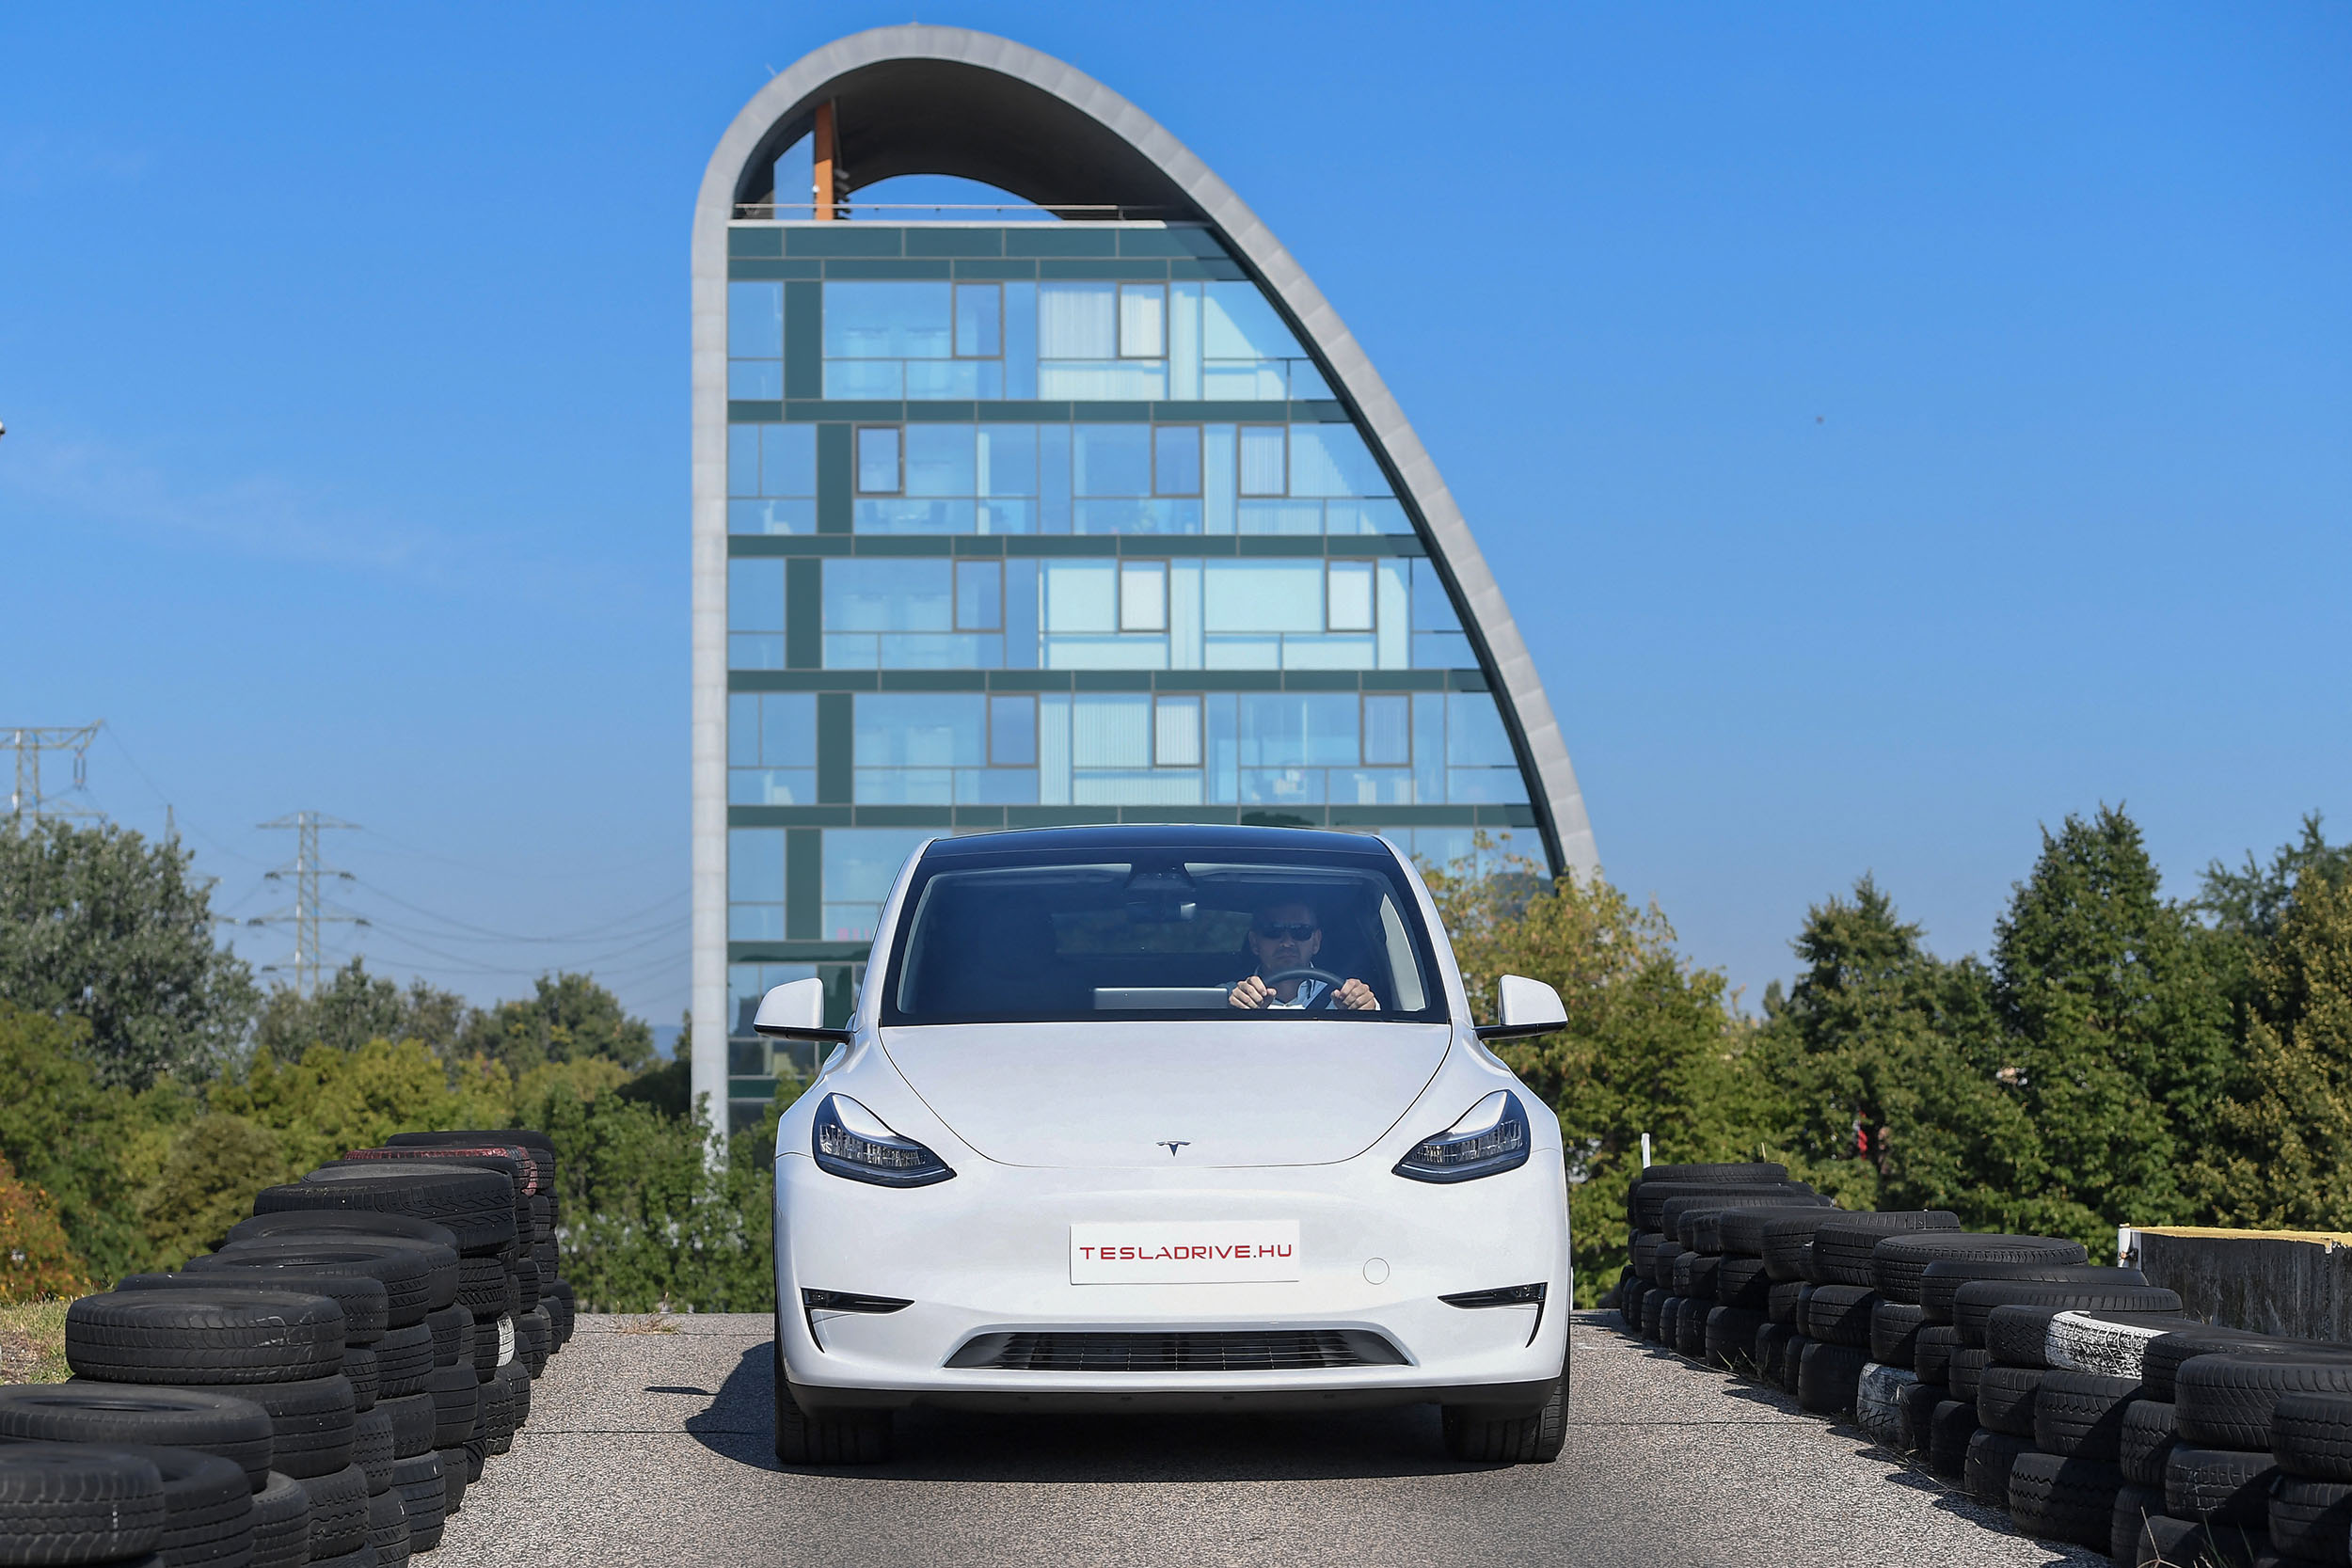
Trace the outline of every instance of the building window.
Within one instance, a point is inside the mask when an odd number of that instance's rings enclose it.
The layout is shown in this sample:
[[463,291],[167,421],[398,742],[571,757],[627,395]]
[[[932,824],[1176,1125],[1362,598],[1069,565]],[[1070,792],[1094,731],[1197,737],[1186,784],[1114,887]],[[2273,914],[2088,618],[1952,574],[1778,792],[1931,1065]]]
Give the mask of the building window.
[[769,941],[784,939],[785,931],[785,830],[736,828],[728,832],[729,941]]
[[815,531],[816,462],[816,428],[811,424],[731,424],[728,450],[729,533],[806,533]]
[[1153,494],[1164,496],[1200,496],[1202,489],[1201,432],[1198,425],[1160,425],[1152,427],[1153,451]]
[[933,834],[925,830],[834,829],[824,831],[821,856],[823,940],[831,942],[864,942],[872,939],[882,906],[908,857]]
[[1123,358],[1160,359],[1166,356],[1166,286],[1155,284],[1121,284],[1119,291],[1119,356]]
[[785,663],[785,616],[784,561],[777,559],[732,559],[728,563],[728,667],[732,669],[782,669]]
[[1002,286],[997,284],[958,284],[955,290],[955,353],[959,358],[993,358],[1001,356],[1003,346],[1003,325]]
[[748,805],[809,805],[817,803],[815,695],[804,693],[730,693],[728,724],[729,803]]
[[1124,561],[1119,566],[1119,630],[1122,632],[1165,632],[1168,627],[1168,562]]
[[1287,494],[1287,427],[1279,425],[1247,425],[1240,427],[1240,460],[1239,493],[1244,497],[1276,497]]
[[899,494],[904,490],[901,426],[864,426],[856,428],[856,486],[859,494]]

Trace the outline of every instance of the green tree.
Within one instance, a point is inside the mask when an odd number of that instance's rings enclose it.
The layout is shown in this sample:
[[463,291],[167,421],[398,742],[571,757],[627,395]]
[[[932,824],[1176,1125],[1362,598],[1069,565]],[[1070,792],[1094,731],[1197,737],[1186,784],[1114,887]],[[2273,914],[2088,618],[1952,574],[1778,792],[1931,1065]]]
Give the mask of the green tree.
[[1947,964],[1924,949],[1917,926],[1900,921],[1890,899],[1866,876],[1848,900],[1835,897],[1812,909],[1794,946],[1803,968],[1785,996],[1776,982],[1766,992],[1767,1020],[1752,1053],[1775,1127],[1772,1152],[1848,1208],[1950,1208],[1973,1223],[1997,1221],[2005,1196],[1987,1186],[1987,1171],[2019,1131],[2020,1111],[1997,1088],[2003,1050],[1987,973],[1971,958]]
[[315,1045],[294,1064],[258,1057],[242,1080],[222,1080],[207,1095],[210,1111],[241,1119],[277,1134],[289,1169],[298,1172],[338,1158],[351,1148],[376,1146],[397,1131],[508,1126],[514,1110],[514,1083],[504,1065],[477,1058],[452,1064],[433,1054],[421,1041],[375,1039],[349,1053]]
[[2249,1060],[2243,1095],[2224,1103],[2217,1117],[2219,1139],[2202,1152],[2199,1173],[2218,1223],[2266,1228],[2341,1229],[2352,1206],[2352,876],[2325,865],[2306,864],[2277,918],[2272,940],[2252,961],[2256,1006],[2248,1029]]
[[1627,1259],[1625,1199],[1629,1180],[1639,1168],[1641,1134],[1653,1133],[1654,1158],[1668,1162],[1754,1158],[1760,1117],[1754,1082],[1742,1058],[1752,1030],[1731,1010],[1722,974],[1692,965],[1675,951],[1673,928],[1654,905],[1643,910],[1598,877],[1545,882],[1521,864],[1481,876],[1467,862],[1425,874],[1480,1019],[1492,1020],[1497,980],[1506,972],[1543,980],[1559,990],[1570,1022],[1562,1033],[1504,1046],[1499,1053],[1559,1117],[1568,1156],[1579,1294],[1588,1303],[1612,1285]]
[[2188,1156],[2209,1137],[2235,1061],[2227,1003],[2197,942],[2187,910],[2161,899],[2158,876],[2135,824],[2119,809],[2103,808],[2091,821],[2070,816],[2057,834],[2044,831],[2042,855],[1995,930],[1994,995],[2010,1057],[1997,1079],[2022,1110],[2021,1139],[1994,1185],[2009,1192],[2016,1223],[2108,1247],[2118,1223],[2160,1224],[2189,1218],[2195,1199],[2182,1178]]
[[271,1131],[238,1116],[209,1112],[177,1130],[159,1171],[138,1195],[137,1205],[149,1249],[142,1265],[151,1269],[176,1269],[193,1256],[223,1246],[229,1227],[253,1212],[254,1195],[262,1188],[292,1180],[299,1173],[286,1158],[281,1138]]
[[273,986],[262,1006],[254,1034],[254,1050],[280,1061],[297,1061],[310,1047],[322,1044],[348,1053],[374,1039],[418,1039],[438,1055],[455,1053],[475,1012],[463,997],[416,979],[404,990],[391,978],[368,974],[357,956],[307,999],[292,987]]
[[58,1018],[0,1003],[0,1152],[27,1185],[42,1190],[55,1206],[73,1249],[102,1277],[131,1271],[144,1259],[146,1244],[134,1202],[135,1185],[126,1173],[121,1155],[142,1129],[145,1107],[125,1089],[101,1083],[80,1045],[88,1024],[82,1018]]
[[537,979],[533,998],[501,1003],[470,1020],[460,1047],[462,1053],[486,1055],[519,1072],[545,1063],[597,1059],[612,1061],[630,1072],[641,1071],[655,1059],[651,1028],[644,1021],[628,1016],[612,992],[585,974],[562,973]]
[[163,1074],[205,1078],[234,1059],[252,1017],[256,996],[248,967],[215,942],[207,883],[190,875],[191,857],[174,839],[158,844],[111,823],[87,829],[51,819],[0,828],[0,1002],[87,1023],[84,1045],[103,1082],[139,1090]]

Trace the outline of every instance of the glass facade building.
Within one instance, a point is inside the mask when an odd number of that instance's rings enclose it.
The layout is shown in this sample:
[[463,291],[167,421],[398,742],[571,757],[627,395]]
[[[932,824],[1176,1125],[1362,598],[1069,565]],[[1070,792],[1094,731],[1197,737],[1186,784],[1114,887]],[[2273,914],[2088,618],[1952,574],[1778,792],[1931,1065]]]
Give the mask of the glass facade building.
[[[1494,622],[1466,591],[1462,542],[1451,549],[1363,392],[1368,372],[1301,329],[1297,301],[1213,211],[1194,201],[1133,217],[1130,190],[1093,192],[1093,204],[949,222],[811,216],[759,182],[823,103],[851,128],[891,112],[875,74],[830,75],[827,55],[863,42],[935,103],[943,39],[968,60],[975,39],[1036,62],[1044,56],[955,29],[909,27],[861,35],[797,65],[754,103],[714,161],[696,233],[696,853],[695,1086],[743,1117],[768,1101],[783,1052],[750,1033],[751,1009],[768,986],[817,974],[846,1017],[881,903],[908,851],[933,834],[1105,821],[1282,824],[1374,832],[1435,863],[1465,856],[1479,832],[1555,867],[1590,866],[1590,837],[1563,750],[1551,768],[1531,744],[1527,674],[1503,670]],[[931,172],[970,173],[949,150],[892,153]],[[993,183],[1023,190],[1022,169],[990,166]]]

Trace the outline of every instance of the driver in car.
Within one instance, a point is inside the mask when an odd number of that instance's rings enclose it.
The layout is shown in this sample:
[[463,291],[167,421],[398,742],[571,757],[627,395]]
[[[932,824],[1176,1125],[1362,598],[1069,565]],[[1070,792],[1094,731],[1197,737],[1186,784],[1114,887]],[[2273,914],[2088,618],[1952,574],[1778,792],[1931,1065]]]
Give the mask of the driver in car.
[[1254,915],[1245,943],[1257,963],[1255,971],[1236,983],[1227,998],[1232,1007],[1252,1009],[1303,1009],[1319,1005],[1355,1010],[1378,1010],[1380,1005],[1374,991],[1359,979],[1344,978],[1329,1001],[1320,1001],[1331,988],[1327,981],[1295,974],[1269,983],[1271,977],[1312,966],[1323,938],[1316,913],[1303,902],[1284,902],[1262,908]]

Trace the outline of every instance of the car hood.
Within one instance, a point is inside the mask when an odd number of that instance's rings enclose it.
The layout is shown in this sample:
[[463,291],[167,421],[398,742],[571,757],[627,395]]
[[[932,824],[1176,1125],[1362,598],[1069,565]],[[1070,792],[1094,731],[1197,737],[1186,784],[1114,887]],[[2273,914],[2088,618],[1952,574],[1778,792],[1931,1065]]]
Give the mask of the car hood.
[[1359,1154],[1393,1128],[1439,1069],[1452,1037],[1446,1025],[1311,1019],[1276,1022],[985,1024],[890,1028],[882,1032],[882,1050],[915,1092],[947,1127],[987,1159],[1008,1164],[1056,1167],[1292,1165],[1335,1163]]

